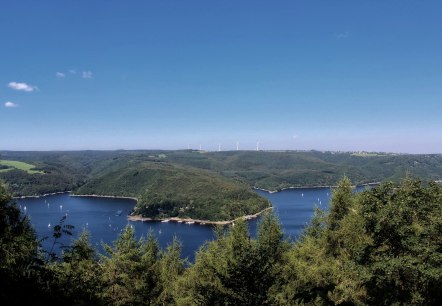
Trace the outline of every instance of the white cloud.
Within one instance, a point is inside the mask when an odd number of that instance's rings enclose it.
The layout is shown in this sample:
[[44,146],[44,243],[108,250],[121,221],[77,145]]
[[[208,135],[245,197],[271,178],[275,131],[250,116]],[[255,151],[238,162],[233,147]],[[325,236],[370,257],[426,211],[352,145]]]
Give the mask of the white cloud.
[[32,86],[25,83],[11,82],[9,84],[8,82],[8,87],[13,89],[16,90],[28,92],[31,92],[39,88],[35,87],[37,86]]
[[59,78],[65,78],[65,74],[61,72],[56,72],[56,77]]
[[93,73],[90,71],[83,71],[82,73],[82,77],[85,79],[91,79],[93,77]]
[[8,101],[4,103],[4,106],[8,108],[11,108],[18,107],[18,104]]
[[347,31],[345,32],[339,33],[335,33],[334,36],[335,38],[340,39],[345,39],[350,37],[350,33]]
[[78,73],[77,72],[75,69],[71,69],[70,68],[69,73],[74,74]]

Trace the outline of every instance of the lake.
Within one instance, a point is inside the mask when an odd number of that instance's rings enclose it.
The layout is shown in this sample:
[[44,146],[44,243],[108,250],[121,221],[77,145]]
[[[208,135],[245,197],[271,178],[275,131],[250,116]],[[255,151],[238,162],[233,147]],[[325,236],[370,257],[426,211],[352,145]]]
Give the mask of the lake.
[[[177,237],[183,244],[182,255],[193,262],[195,252],[205,241],[213,239],[213,228],[208,225],[189,224],[172,222],[136,222],[128,221],[126,216],[131,212],[135,204],[133,200],[123,199],[88,197],[72,197],[67,193],[35,198],[23,198],[17,199],[17,204],[23,212],[28,215],[36,231],[39,238],[50,237],[42,242],[45,249],[50,249],[53,242],[52,236],[53,226],[57,225],[62,217],[66,216],[65,224],[74,225],[73,236],[64,236],[61,242],[68,244],[86,228],[91,234],[91,242],[99,251],[103,252],[102,243],[112,243],[126,225],[134,226],[137,237],[146,236],[150,232],[154,233],[163,249],[172,242],[173,237]],[[324,209],[328,207],[331,192],[331,188],[300,188],[298,189],[289,189],[276,193],[270,193],[259,190],[255,191],[271,201],[275,212],[280,219],[285,236],[292,240],[296,239],[301,233],[313,215],[315,205]],[[249,220],[249,225],[252,235],[256,234],[257,226],[259,219]]]

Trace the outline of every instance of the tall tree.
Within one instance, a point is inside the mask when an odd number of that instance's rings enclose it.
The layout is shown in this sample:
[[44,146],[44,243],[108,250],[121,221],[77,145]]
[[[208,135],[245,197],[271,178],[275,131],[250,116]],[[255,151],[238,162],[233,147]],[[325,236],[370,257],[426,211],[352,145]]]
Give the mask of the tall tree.
[[365,260],[360,263],[369,268],[371,276],[367,284],[370,302],[376,304],[434,304],[442,299],[442,237],[442,188],[434,183],[425,186],[420,181],[407,176],[400,185],[386,184],[369,192],[364,192],[361,207],[366,220],[365,231],[373,238],[373,243],[367,246]]
[[160,286],[159,294],[156,300],[156,305],[168,305],[175,304],[175,298],[178,294],[177,290],[179,290],[177,286],[179,277],[183,274],[184,270],[185,261],[181,257],[181,243],[175,237],[171,245],[169,245],[165,251],[161,252],[161,256],[158,262],[158,269],[159,281],[158,285]]
[[62,253],[62,257],[63,261],[49,264],[51,272],[55,275],[55,284],[52,286],[58,288],[58,293],[61,302],[77,305],[98,305],[104,303],[98,294],[102,289],[102,285],[100,276],[102,272],[97,260],[95,250],[91,245],[89,239],[89,232],[85,231],[80,235],[78,239],[73,242],[72,246]]
[[260,305],[269,303],[269,292],[278,275],[286,245],[283,241],[281,229],[277,220],[273,215],[264,216],[260,224],[257,239],[251,239],[246,221],[241,220],[236,222],[225,232],[218,231],[216,240],[212,241],[198,251],[195,264],[186,271],[183,289],[186,303],[202,305]]
[[327,222],[327,233],[328,251],[335,255],[336,252],[339,248],[340,239],[336,237],[337,231],[340,227],[342,221],[348,214],[353,205],[354,200],[353,198],[352,189],[353,189],[350,181],[347,177],[343,177],[338,184],[337,188],[333,190]]
[[102,294],[105,299],[111,304],[116,305],[139,304],[143,304],[142,296],[139,292],[145,288],[142,275],[143,271],[142,259],[143,251],[143,245],[142,240],[136,242],[134,229],[130,226],[126,227],[114,243],[114,246],[105,245],[105,249],[109,256],[102,256],[102,280],[104,284],[104,288]]
[[[38,266],[37,255],[38,241],[27,217],[22,215],[5,186],[0,181],[0,277],[2,284],[0,287],[0,299],[2,303],[26,301],[29,297],[40,296],[38,281]],[[26,291],[26,295],[22,294]]]

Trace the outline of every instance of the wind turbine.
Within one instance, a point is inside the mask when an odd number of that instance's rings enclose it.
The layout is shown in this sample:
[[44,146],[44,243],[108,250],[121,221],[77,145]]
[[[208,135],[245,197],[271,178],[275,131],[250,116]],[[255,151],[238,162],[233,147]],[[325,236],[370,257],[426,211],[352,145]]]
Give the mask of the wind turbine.
[[256,150],[257,151],[259,151],[259,141],[257,141]]
[[236,150],[239,151],[239,143],[237,140],[236,145]]
[[221,144],[219,144],[218,147],[218,152],[222,151],[221,150]]

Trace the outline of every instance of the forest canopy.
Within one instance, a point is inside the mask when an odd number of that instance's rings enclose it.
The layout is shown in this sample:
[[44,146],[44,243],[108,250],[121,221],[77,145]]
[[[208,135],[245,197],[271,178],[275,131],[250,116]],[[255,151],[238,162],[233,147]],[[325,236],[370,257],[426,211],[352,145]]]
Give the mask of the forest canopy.
[[16,303],[37,298],[43,303],[111,305],[285,305],[304,304],[319,305],[342,304],[375,305],[407,304],[414,305],[436,305],[442,297],[442,187],[435,183],[424,183],[408,176],[399,184],[387,182],[375,188],[354,194],[349,178],[342,179],[333,193],[329,211],[317,211],[301,238],[295,242],[286,241],[276,216],[269,214],[262,216],[256,238],[251,238],[244,220],[228,228],[216,227],[216,240],[207,243],[197,252],[195,262],[190,263],[180,257],[180,242],[175,240],[165,251],[160,249],[158,243],[152,235],[136,241],[133,229],[128,226],[114,243],[105,247],[107,253],[99,256],[91,246],[86,232],[61,254],[61,258],[44,256],[39,248],[33,231],[25,217],[21,216],[4,187],[0,187],[0,244],[2,285],[0,291],[2,301]]

